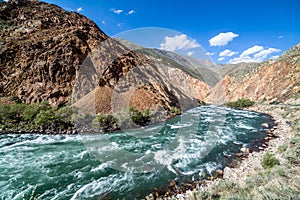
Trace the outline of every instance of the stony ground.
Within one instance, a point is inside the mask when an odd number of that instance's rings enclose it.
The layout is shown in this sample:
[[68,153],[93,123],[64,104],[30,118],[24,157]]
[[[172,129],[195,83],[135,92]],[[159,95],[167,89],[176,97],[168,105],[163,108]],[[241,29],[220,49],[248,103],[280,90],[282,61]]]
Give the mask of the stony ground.
[[[279,137],[269,141],[269,146],[262,151],[252,153],[240,163],[239,167],[233,168],[226,167],[223,172],[223,178],[219,178],[212,181],[206,181],[206,184],[200,186],[196,189],[192,191],[188,191],[184,194],[179,194],[174,197],[166,197],[160,199],[176,199],[189,200],[212,199],[300,199],[300,160],[299,156],[300,150],[300,141],[299,137],[300,133],[300,99],[291,99],[282,104],[271,105],[267,104],[259,104],[250,108],[252,110],[268,114],[274,117],[277,124],[277,128],[274,128],[273,133]],[[269,170],[266,170],[261,166],[263,156],[267,152],[273,153],[280,163],[279,165]],[[290,161],[293,156],[295,156],[294,160]]]

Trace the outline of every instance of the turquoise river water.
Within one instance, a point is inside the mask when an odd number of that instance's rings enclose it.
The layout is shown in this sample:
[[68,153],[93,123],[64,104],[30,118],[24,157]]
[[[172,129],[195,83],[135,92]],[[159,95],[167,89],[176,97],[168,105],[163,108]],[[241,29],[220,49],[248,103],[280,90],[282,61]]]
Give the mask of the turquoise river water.
[[163,123],[137,129],[121,131],[109,134],[79,135],[64,135],[12,134],[0,135],[0,199],[10,200],[23,198],[24,193],[28,199],[35,189],[33,196],[44,200],[57,199],[140,199],[152,192],[154,187],[164,188],[168,186],[168,181],[174,179],[180,183],[190,180],[198,180],[207,175],[211,175],[216,169],[222,168],[231,161],[228,157],[238,152],[240,148],[244,146],[251,147],[253,140],[265,137],[265,132],[261,127],[261,123],[273,123],[270,116],[258,113],[213,106],[204,106],[191,109],[182,115],[169,120]]

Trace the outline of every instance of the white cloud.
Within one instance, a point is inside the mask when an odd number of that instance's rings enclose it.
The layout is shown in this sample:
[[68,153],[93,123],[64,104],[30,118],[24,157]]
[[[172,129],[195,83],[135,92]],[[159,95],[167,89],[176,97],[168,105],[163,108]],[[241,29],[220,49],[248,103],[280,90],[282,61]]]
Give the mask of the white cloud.
[[188,52],[187,54],[188,56],[192,56],[195,52]]
[[83,10],[83,9],[84,8],[80,7],[76,9],[78,13],[79,12]]
[[255,54],[254,55],[254,59],[260,59],[261,61],[267,57],[269,55],[273,53],[281,51],[278,49],[273,48],[269,48],[264,50],[263,50]]
[[124,11],[120,9],[118,9],[112,8],[111,11],[118,15]]
[[264,49],[264,48],[265,47],[256,45],[254,46],[249,48],[243,52],[242,51],[241,57],[243,57],[254,54]]
[[104,20],[100,23],[105,24],[106,24],[106,22]]
[[255,45],[255,46],[249,48],[243,52],[242,53],[239,57],[234,58],[230,60],[229,59],[229,63],[236,64],[234,63],[247,62],[261,62],[267,58],[270,54],[281,51],[279,50],[281,49],[270,48],[266,49],[262,46]]
[[217,60],[217,61],[221,61],[225,59],[224,57],[219,57]]
[[222,57],[230,57],[238,53],[239,52],[235,52],[228,49],[225,50],[219,53],[219,56]]
[[274,56],[273,56],[268,59],[270,59],[274,60],[278,58],[280,56],[278,55]]
[[226,45],[235,38],[239,36],[239,35],[232,32],[228,32],[224,33],[220,33],[217,35],[213,37],[209,40],[210,46],[224,46]]
[[279,35],[278,38],[281,39],[284,37],[281,35]]
[[211,52],[206,52],[205,55],[208,56],[213,56],[215,54]]
[[160,48],[164,50],[172,51],[179,50],[185,50],[200,47],[196,40],[187,38],[187,35],[183,34],[179,35],[177,35],[173,37],[170,37],[166,36],[164,42],[160,44]]
[[4,0],[4,2],[8,2],[10,0]]
[[118,23],[117,26],[120,27],[124,24],[122,23]]
[[136,11],[135,10],[131,10],[126,14],[130,15],[134,14]]

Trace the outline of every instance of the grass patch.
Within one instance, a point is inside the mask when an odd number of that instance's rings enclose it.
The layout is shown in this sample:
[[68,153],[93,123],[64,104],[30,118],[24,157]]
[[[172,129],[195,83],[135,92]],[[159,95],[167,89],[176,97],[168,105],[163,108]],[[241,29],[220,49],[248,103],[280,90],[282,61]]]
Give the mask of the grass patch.
[[238,99],[237,101],[231,102],[227,102],[225,105],[229,107],[237,108],[241,109],[250,107],[254,105],[255,103],[256,102],[249,100],[251,99]]
[[293,98],[296,99],[300,99],[300,92],[299,92],[295,94],[294,94]]
[[275,165],[279,165],[279,161],[276,159],[274,154],[268,152],[266,153],[265,153],[262,159],[261,164],[264,169],[270,169],[274,167]]

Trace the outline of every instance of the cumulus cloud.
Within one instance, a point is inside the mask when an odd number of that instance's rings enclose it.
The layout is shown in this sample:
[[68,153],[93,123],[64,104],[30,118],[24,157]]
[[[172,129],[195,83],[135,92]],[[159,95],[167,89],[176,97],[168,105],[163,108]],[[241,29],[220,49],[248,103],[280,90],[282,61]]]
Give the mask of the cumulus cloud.
[[172,51],[181,50],[186,50],[199,47],[201,46],[197,43],[197,41],[193,39],[189,39],[186,34],[180,34],[182,35],[177,35],[173,37],[166,36],[164,41],[160,44],[160,48],[164,50]]
[[224,46],[226,45],[235,38],[239,36],[238,34],[231,32],[227,32],[225,33],[219,33],[219,34],[215,36],[210,39],[209,40],[210,46]]
[[255,45],[256,46],[251,47],[244,51],[242,53],[240,56],[229,60],[229,63],[236,64],[234,63],[247,62],[261,62],[265,59],[271,54],[274,53],[282,51],[280,49],[272,48],[265,49],[263,46],[259,46]]
[[135,10],[131,10],[126,14],[131,15],[135,13]]
[[245,57],[246,56],[251,55],[258,52],[263,50],[265,48],[262,46],[254,45],[256,46],[251,47],[244,51],[241,55],[241,57]]
[[224,57],[220,57],[216,60],[220,61],[224,60]]
[[118,9],[112,8],[111,11],[118,15],[124,11],[120,9]]
[[219,56],[222,57],[230,57],[238,53],[239,52],[235,52],[228,49],[225,50],[219,53]]
[[195,52],[191,52],[193,51],[187,53],[188,56],[192,56]]
[[76,9],[78,13],[79,12],[83,10],[83,9],[84,8],[80,7]]
[[211,52],[206,52],[205,55],[208,56],[213,56],[215,54]]
[[263,50],[255,54],[254,55],[254,59],[259,59],[263,60],[264,59],[269,55],[273,53],[281,51],[278,49],[273,48],[269,48],[264,50]]

